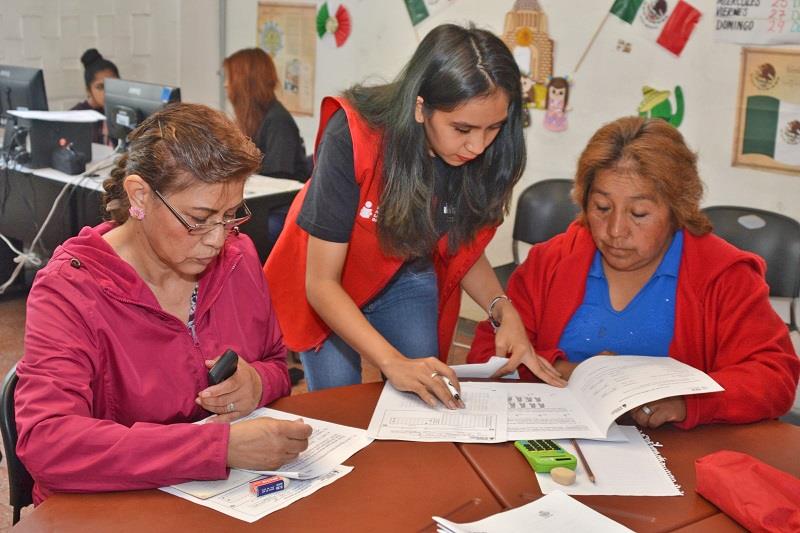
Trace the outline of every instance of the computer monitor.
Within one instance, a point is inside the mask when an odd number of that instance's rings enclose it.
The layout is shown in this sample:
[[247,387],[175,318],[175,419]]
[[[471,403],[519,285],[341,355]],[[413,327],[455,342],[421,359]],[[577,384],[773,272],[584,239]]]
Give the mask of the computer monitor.
[[48,106],[44,81],[43,71],[38,68],[23,67],[4,65],[0,65],[0,127],[5,127],[5,135],[3,145],[4,150],[8,150],[13,140],[20,143],[25,143],[24,139],[15,139],[15,127],[17,123],[15,118],[6,112],[13,110],[34,110],[41,111],[48,110]]
[[127,146],[126,136],[145,119],[168,104],[181,101],[180,89],[176,87],[120,79],[106,78],[104,83],[105,87],[105,112],[109,136],[119,139],[121,150]]

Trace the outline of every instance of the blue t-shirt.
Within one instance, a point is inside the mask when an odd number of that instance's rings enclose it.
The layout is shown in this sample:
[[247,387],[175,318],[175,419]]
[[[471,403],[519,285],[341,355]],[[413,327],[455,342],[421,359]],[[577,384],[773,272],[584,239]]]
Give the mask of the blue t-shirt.
[[601,253],[597,251],[587,277],[584,299],[564,330],[558,344],[571,362],[580,362],[601,352],[608,351],[623,355],[666,356],[674,333],[675,311],[675,299],[683,242],[683,232],[678,231],[654,274],[623,310],[617,311],[611,306],[608,283],[601,263]]

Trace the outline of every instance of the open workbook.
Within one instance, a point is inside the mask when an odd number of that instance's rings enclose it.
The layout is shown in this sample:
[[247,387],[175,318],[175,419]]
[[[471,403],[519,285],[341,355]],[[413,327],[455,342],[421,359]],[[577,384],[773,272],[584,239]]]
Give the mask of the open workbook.
[[396,391],[388,382],[384,387],[368,429],[368,436],[379,439],[421,441],[490,442],[525,439],[587,438],[602,439],[610,437],[609,428],[617,417],[638,406],[666,397],[718,392],[724,389],[703,372],[669,357],[629,356],[592,357],[578,365],[564,389],[541,383],[502,382],[461,382],[461,395],[466,405],[466,409],[450,410],[440,405],[433,409],[413,394]]

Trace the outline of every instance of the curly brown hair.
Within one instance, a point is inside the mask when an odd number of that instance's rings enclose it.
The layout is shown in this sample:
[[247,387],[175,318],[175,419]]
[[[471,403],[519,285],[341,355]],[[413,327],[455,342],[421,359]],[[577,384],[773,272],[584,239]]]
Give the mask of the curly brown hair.
[[600,171],[611,169],[638,176],[652,184],[654,190],[658,196],[670,209],[673,222],[677,228],[684,228],[694,235],[700,236],[710,232],[712,228],[710,220],[699,210],[704,188],[697,169],[697,155],[689,149],[680,131],[662,119],[647,119],[639,117],[623,117],[601,127],[591,138],[579,159],[571,198],[582,208],[577,220],[585,225],[588,200],[594,180]]
[[128,150],[116,163],[109,178],[103,182],[103,200],[107,217],[122,225],[128,218],[129,199],[123,185],[125,177],[134,174],[139,175],[152,189],[164,193],[183,189],[197,182],[210,183],[227,183],[245,179],[260,168],[262,154],[249,138],[224,114],[209,107],[198,104],[177,103],[168,106],[148,118],[128,135]]

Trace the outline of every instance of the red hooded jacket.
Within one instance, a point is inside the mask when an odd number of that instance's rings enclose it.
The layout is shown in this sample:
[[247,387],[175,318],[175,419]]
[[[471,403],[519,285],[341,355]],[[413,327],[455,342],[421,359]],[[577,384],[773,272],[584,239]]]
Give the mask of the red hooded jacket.
[[[764,279],[765,265],[760,257],[736,248],[713,234],[697,237],[684,230],[684,243],[678,279],[674,336],[669,348],[669,356],[708,373],[726,391],[686,397],[687,417],[679,426],[687,429],[700,424],[718,422],[746,423],[782,415],[791,407],[797,386],[800,364],[792,346],[786,326],[773,310],[768,299],[768,287]],[[536,352],[551,362],[566,356],[557,346],[563,331],[583,300],[587,276],[596,248],[588,229],[574,222],[566,232],[532,248],[527,258],[510,277],[507,292],[521,316]],[[481,322],[467,360],[472,363],[485,361],[494,354],[494,340],[491,326]],[[531,378],[528,368],[520,367],[521,373]]]

